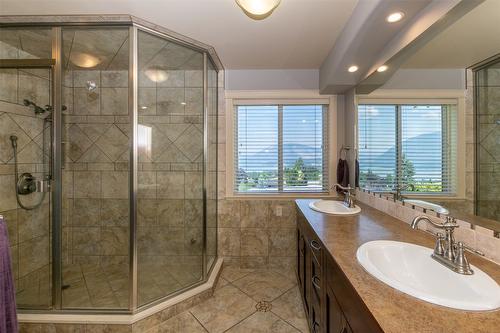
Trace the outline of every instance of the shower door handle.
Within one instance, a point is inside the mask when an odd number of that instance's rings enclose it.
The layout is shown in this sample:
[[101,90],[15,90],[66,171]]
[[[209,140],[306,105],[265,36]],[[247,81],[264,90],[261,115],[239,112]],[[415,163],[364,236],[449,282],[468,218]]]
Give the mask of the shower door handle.
[[36,192],[51,192],[51,180],[47,179],[43,180],[37,180],[35,184],[36,186]]

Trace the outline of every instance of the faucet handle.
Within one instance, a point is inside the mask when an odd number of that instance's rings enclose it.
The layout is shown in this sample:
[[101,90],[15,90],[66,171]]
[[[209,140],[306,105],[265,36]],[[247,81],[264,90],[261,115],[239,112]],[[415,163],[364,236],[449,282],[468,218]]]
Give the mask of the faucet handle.
[[459,225],[454,217],[448,215],[447,217],[446,215],[445,222],[440,226],[444,229],[451,232],[455,229],[460,227],[459,226]]
[[466,250],[474,254],[480,255],[481,256],[485,256],[485,254],[483,252],[473,248],[461,242],[459,242],[457,243],[461,243],[465,251]]
[[453,262],[456,266],[456,271],[457,269],[459,273],[469,275],[473,274],[473,270],[471,269],[467,259],[464,252],[466,248],[462,242],[458,242],[456,248],[456,254],[454,259]]
[[444,237],[442,233],[437,233],[436,235],[437,237],[435,246],[434,250],[434,254],[437,255],[441,256],[444,255],[445,250],[444,249]]

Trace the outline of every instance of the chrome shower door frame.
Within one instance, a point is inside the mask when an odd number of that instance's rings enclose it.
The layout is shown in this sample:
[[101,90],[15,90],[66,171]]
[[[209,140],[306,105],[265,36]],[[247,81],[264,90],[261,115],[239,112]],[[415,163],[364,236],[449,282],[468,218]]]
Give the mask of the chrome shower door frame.
[[[217,110],[219,97],[218,74],[223,68],[213,48],[176,33],[133,17],[117,16],[116,20],[103,21],[101,17],[84,16],[80,17],[65,17],[58,19],[54,16],[50,16],[38,22],[28,17],[0,23],[0,27],[24,28],[43,27],[50,27],[52,31],[52,59],[0,59],[0,68],[18,67],[35,68],[50,68],[52,76],[51,92],[53,101],[52,156],[51,232],[52,280],[52,306],[51,313],[92,314],[133,314],[152,307],[207,282],[216,260],[209,267],[207,260],[207,181],[209,173],[208,162],[209,141],[208,68],[209,62],[216,72],[215,106]],[[64,309],[62,302],[62,180],[62,137],[63,119],[62,115],[63,47],[62,33],[65,27],[83,28],[120,27],[129,29],[128,107],[132,136],[130,146],[129,179],[129,304],[127,309]],[[144,305],[138,305],[137,211],[138,193],[138,84],[138,31],[142,31],[197,51],[203,53],[203,159],[202,182],[203,212],[202,276],[201,280]],[[47,310],[23,309],[24,313],[47,313]],[[216,153],[218,149],[217,117],[216,119]],[[217,233],[215,233],[215,260],[217,257]],[[214,185],[217,194],[217,178]],[[218,166],[214,172],[218,177]],[[217,197],[214,204],[217,208]]]

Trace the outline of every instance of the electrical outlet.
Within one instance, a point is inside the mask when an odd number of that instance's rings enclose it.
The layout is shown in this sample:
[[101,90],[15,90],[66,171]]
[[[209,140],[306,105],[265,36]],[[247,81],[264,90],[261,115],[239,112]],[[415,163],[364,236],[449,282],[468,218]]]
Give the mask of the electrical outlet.
[[283,207],[281,206],[276,206],[276,216],[281,217],[283,213]]

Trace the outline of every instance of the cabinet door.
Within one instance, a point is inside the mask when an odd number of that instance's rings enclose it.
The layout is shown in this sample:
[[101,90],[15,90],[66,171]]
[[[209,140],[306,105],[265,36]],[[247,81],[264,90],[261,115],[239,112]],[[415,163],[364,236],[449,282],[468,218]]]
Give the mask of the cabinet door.
[[304,299],[306,310],[311,313],[311,290],[312,286],[311,282],[312,274],[311,260],[312,260],[311,256],[312,254],[310,249],[308,245],[308,239],[305,234],[304,237],[304,283],[303,281],[304,287]]
[[344,326],[345,320],[343,314],[339,305],[335,297],[331,288],[327,287],[326,289],[325,306],[325,328],[327,333],[344,333],[345,324]]
[[297,229],[297,277],[300,290],[303,295],[304,275],[305,271],[304,250],[304,238],[300,229]]

